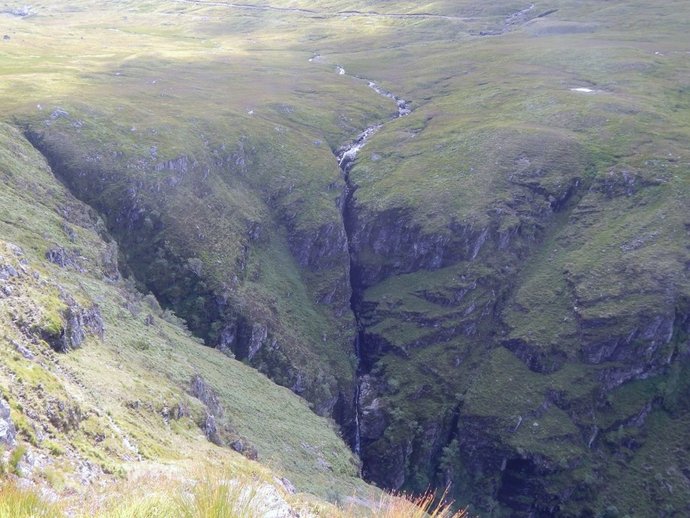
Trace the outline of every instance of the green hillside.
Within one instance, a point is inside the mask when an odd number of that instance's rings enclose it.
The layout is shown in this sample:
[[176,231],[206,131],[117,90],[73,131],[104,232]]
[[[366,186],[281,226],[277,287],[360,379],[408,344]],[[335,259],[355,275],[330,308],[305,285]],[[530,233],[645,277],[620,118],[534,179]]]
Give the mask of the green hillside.
[[208,444],[208,406],[222,405],[218,439],[286,476],[298,489],[335,502],[366,488],[357,478],[359,464],[335,431],[361,456],[363,478],[387,489],[420,492],[448,487],[452,496],[480,516],[684,516],[690,511],[688,383],[690,320],[690,59],[690,5],[683,1],[451,1],[265,0],[249,3],[184,0],[44,2],[28,6],[13,1],[0,4],[0,95],[2,110],[0,241],[4,342],[3,389],[21,438],[51,461],[73,465],[86,461],[115,476],[148,461],[196,464],[199,445],[232,463],[235,454]]
[[96,490],[103,477],[128,480],[139,477],[188,477],[196,471],[223,472],[273,481],[273,477],[285,477],[289,486],[328,499],[346,499],[356,494],[368,495],[371,491],[357,478],[358,463],[339,437],[332,424],[314,414],[303,400],[241,363],[199,343],[172,312],[161,309],[153,295],[143,295],[117,273],[117,246],[107,235],[102,220],[57,182],[44,160],[16,130],[3,125],[1,138],[2,193],[0,258],[2,354],[0,386],[11,415],[3,415],[3,423],[13,422],[14,433],[5,435],[6,447],[27,451],[18,466],[5,465],[28,479],[49,484],[57,495]]

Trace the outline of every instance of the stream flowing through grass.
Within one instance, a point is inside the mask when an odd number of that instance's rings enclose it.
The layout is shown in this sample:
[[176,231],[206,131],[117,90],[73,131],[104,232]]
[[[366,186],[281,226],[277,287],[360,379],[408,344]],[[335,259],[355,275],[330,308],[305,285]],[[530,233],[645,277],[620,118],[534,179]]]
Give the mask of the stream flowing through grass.
[[[360,378],[366,372],[362,360],[362,348],[365,330],[361,321],[359,313],[363,289],[354,273],[352,242],[354,230],[353,226],[354,220],[353,214],[355,210],[353,197],[357,187],[351,180],[350,173],[358,154],[372,137],[386,124],[411,113],[411,109],[408,101],[383,88],[373,81],[347,73],[342,66],[336,65],[336,74],[346,76],[354,80],[366,82],[369,87],[379,95],[390,99],[396,103],[397,114],[388,120],[382,123],[371,125],[358,134],[356,138],[337,149],[335,155],[345,183],[343,196],[342,215],[347,238],[348,250],[350,257],[350,263],[351,309],[355,317],[357,328],[357,332],[354,342],[354,348],[357,359],[356,380],[354,398],[354,437],[350,440],[354,452],[359,457],[361,453],[360,409],[361,383]],[[318,61],[319,55],[310,58],[310,62]]]

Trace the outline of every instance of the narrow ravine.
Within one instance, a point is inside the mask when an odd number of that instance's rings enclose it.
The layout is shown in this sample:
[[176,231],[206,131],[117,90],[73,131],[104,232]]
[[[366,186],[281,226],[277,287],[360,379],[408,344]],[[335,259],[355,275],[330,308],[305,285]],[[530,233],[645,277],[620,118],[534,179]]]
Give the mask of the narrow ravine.
[[[370,138],[386,124],[411,113],[409,102],[384,89],[373,81],[347,73],[343,67],[338,65],[335,70],[339,75],[343,75],[355,80],[364,82],[379,95],[390,99],[397,104],[397,114],[388,120],[378,124],[367,127],[350,142],[343,145],[334,152],[344,181],[341,212],[346,235],[350,261],[349,274],[351,293],[350,306],[356,321],[357,331],[353,346],[357,359],[357,364],[353,405],[354,409],[354,429],[352,441],[352,448],[357,455],[361,457],[360,404],[361,377],[365,374],[361,348],[365,330],[360,317],[360,312],[363,288],[356,273],[355,255],[353,243],[355,215],[354,196],[357,187],[352,180],[350,174],[360,150],[366,145]],[[310,58],[310,62],[318,61],[319,55]]]

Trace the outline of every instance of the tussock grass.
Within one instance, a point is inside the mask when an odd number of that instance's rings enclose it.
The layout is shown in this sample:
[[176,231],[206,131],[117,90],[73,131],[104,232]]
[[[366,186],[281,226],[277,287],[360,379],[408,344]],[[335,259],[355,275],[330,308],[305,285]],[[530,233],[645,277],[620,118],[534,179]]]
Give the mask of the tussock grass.
[[112,489],[112,493],[105,496],[93,493],[91,500],[69,506],[50,503],[41,496],[36,488],[20,486],[14,478],[6,480],[0,487],[0,518],[61,518],[65,516],[108,518],[259,518],[280,507],[286,512],[291,510],[308,512],[312,516],[347,518],[469,518],[466,510],[453,511],[452,504],[438,498],[431,492],[418,496],[402,494],[383,494],[372,507],[350,506],[345,509],[314,502],[302,501],[288,495],[275,487],[250,478],[229,478],[207,473],[195,481],[152,477],[147,484],[124,484]]
[[378,518],[468,518],[468,514],[466,509],[454,511],[452,502],[445,502],[445,492],[440,501],[433,492],[428,492],[418,496],[407,495],[403,493],[397,494],[386,494],[381,497],[379,504],[373,514]]
[[6,479],[0,486],[0,518],[56,518],[64,516],[63,512],[60,506],[46,502],[35,489],[23,488],[16,483],[14,479]]

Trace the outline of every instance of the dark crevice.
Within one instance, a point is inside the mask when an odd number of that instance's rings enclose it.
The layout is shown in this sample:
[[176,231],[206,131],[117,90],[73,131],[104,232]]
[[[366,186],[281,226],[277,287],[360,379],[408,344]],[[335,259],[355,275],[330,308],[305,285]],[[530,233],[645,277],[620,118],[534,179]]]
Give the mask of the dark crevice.
[[[350,307],[355,319],[356,327],[356,334],[353,346],[357,361],[355,377],[355,388],[353,396],[353,416],[351,420],[340,421],[343,428],[344,434],[348,439],[353,450],[357,455],[361,456],[360,415],[360,380],[362,376],[369,372],[372,366],[363,351],[366,341],[365,327],[362,323],[361,316],[365,285],[363,281],[362,268],[357,264],[354,240],[358,226],[355,194],[358,186],[353,182],[350,174],[358,153],[367,142],[384,124],[376,124],[368,127],[349,143],[342,146],[334,152],[344,181],[343,194],[340,201],[343,224],[347,240],[349,259],[349,277],[351,293],[350,300]],[[348,76],[355,79],[366,82],[377,94],[390,99],[396,103],[397,113],[390,121],[410,114],[411,110],[407,101],[382,88],[375,82],[356,76]],[[336,69],[339,75],[346,75],[344,68],[338,66]]]
[[342,215],[347,241],[349,257],[349,276],[351,292],[350,301],[350,307],[355,319],[356,327],[356,334],[353,346],[357,361],[353,402],[354,415],[352,425],[348,435],[352,449],[359,457],[361,453],[360,426],[359,418],[360,414],[360,378],[366,371],[362,356],[361,348],[364,335],[364,328],[361,322],[360,312],[364,289],[356,262],[353,241],[356,220],[354,204],[354,195],[356,188],[351,179],[350,172],[353,165],[357,147],[365,144],[368,134],[374,134],[368,129],[349,145],[341,147],[336,154],[345,184],[342,203]]
[[547,495],[541,495],[541,486],[535,481],[540,479],[541,474],[537,465],[531,459],[514,458],[507,461],[501,477],[500,486],[497,495],[497,500],[511,510],[511,516],[529,518],[548,518],[558,516],[559,510],[557,504],[550,502]]

